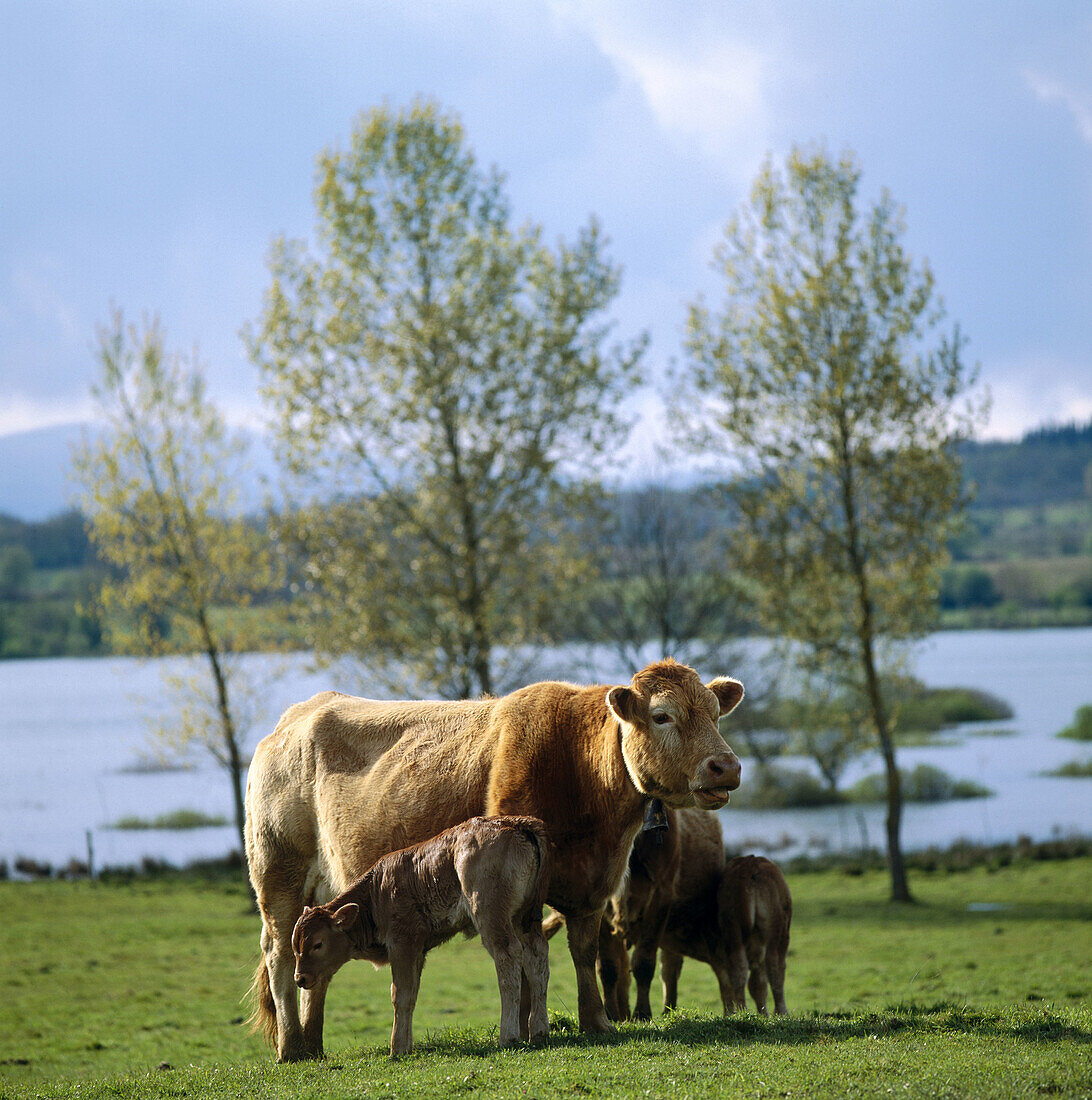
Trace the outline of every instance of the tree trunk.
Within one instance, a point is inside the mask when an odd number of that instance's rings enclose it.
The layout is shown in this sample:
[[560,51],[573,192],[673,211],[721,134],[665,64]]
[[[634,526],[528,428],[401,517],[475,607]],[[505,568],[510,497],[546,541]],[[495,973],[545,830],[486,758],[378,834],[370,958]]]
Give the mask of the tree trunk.
[[900,839],[902,808],[901,782],[897,766],[894,746],[875,663],[871,638],[864,638],[862,642],[862,656],[870,705],[885,766],[887,795],[887,814],[885,823],[887,843],[887,857],[891,881],[891,897],[893,901],[909,902],[913,900],[909,890]]

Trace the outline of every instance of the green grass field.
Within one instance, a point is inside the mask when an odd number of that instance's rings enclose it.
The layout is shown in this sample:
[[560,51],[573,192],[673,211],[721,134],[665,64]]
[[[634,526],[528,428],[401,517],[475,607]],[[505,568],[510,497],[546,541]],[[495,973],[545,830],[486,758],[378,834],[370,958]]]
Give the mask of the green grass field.
[[417,1051],[398,1063],[385,1057],[391,1019],[388,974],[352,963],[336,979],[328,1001],[325,1062],[279,1067],[244,1024],[244,995],[257,953],[258,927],[241,882],[191,874],[121,883],[0,883],[0,1097],[373,1097],[473,1095],[554,1097],[1091,1096],[1092,1082],[1092,858],[913,876],[918,905],[889,905],[884,874],[836,871],[789,876],[796,904],[787,986],[790,1017],[768,1021],[749,1014],[723,1020],[711,971],[688,961],[680,985],[681,1012],[648,1025],[629,1024],[603,1040],[576,1034],[574,973],[561,937],[554,941],[549,1003],[556,1030],[548,1049],[499,1052],[494,1047],[499,1004],[492,964],[477,941],[454,941],[430,955],[415,1020]]

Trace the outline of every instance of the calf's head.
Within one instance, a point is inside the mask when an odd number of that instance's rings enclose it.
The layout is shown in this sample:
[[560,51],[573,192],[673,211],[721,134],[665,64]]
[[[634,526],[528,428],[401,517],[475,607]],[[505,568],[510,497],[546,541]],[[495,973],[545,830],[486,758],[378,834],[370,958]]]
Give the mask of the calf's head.
[[744,689],[739,681],[723,676],[704,685],[695,671],[670,659],[652,664],[635,675],[629,687],[612,687],[606,697],[607,706],[620,723],[622,752],[629,776],[638,790],[677,808],[695,805],[704,809],[716,809],[728,803],[730,791],[739,787],[741,770],[739,759],[720,736],[717,723],[743,699]]
[[359,907],[353,903],[347,903],[332,913],[324,908],[305,907],[293,930],[292,943],[295,959],[295,982],[302,989],[310,989],[321,982],[328,981],[339,968],[352,957],[353,944],[349,931],[358,919]]

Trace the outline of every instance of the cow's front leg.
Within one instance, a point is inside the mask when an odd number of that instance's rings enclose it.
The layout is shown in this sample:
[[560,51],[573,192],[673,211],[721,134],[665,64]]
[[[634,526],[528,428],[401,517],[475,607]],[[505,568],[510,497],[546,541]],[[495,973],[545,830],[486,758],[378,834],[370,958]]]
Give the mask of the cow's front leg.
[[424,960],[423,954],[415,950],[394,952],[390,956],[392,975],[391,995],[394,1008],[394,1018],[390,1047],[390,1056],[395,1057],[408,1054],[413,1048],[412,1020],[420,983],[420,976]]
[[291,948],[291,925],[283,921],[278,925],[267,917],[260,941],[269,979],[270,992],[275,1006],[277,1061],[282,1063],[304,1060],[310,1056],[300,1023],[298,1007],[298,993],[294,979],[294,955]]
[[575,965],[578,991],[578,1012],[580,1030],[586,1032],[613,1032],[613,1027],[607,1017],[599,990],[595,972],[598,949],[599,931],[603,910],[598,908],[594,913],[566,918],[570,951]]

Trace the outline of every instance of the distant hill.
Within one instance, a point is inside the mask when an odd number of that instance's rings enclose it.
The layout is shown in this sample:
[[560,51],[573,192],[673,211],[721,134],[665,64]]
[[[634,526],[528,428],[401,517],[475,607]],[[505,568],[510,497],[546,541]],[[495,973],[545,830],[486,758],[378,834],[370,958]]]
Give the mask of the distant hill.
[[27,521],[40,521],[57,515],[73,504],[74,488],[70,480],[72,453],[87,425],[70,423],[0,437],[0,512]]
[[[1087,500],[1086,478],[1092,466],[1092,419],[1084,425],[1045,426],[1027,433],[1019,442],[970,442],[961,447],[965,479],[976,486],[974,506],[986,508],[1062,503]],[[74,489],[70,479],[71,451],[91,425],[75,423],[0,437],[0,514],[35,522],[56,516],[72,505]],[[259,477],[274,478],[274,465],[269,449],[253,436],[256,473],[253,484],[242,487],[245,507],[258,508],[262,500]]]
[[1092,419],[1086,425],[1074,424],[1042,427],[1030,432],[1017,442],[969,442],[960,449],[965,479],[976,487],[974,507],[1006,507],[1075,502],[1088,499],[1088,480],[1092,475]]

